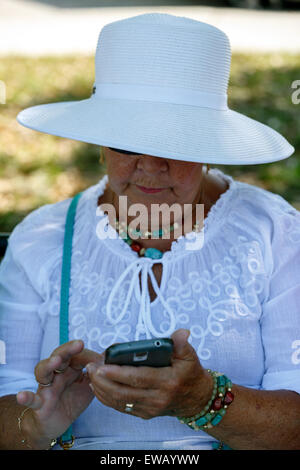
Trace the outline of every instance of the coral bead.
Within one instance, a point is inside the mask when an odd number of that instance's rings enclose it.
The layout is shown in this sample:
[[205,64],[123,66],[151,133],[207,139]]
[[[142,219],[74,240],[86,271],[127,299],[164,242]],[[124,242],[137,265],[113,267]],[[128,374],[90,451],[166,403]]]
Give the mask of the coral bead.
[[141,246],[140,245],[136,243],[132,243],[131,245],[131,249],[136,252],[139,252],[141,250]]
[[234,396],[232,392],[228,391],[227,391],[224,398],[224,404],[226,405],[230,405],[232,402],[234,398]]
[[217,398],[213,401],[212,408],[212,409],[216,411],[221,409],[222,405],[222,398]]

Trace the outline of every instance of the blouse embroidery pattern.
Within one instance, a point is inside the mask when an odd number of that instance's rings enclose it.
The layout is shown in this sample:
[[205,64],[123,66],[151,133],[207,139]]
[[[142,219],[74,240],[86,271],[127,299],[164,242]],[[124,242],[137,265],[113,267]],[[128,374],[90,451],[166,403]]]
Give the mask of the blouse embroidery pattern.
[[[189,325],[191,333],[190,340],[202,360],[208,360],[211,355],[211,350],[206,344],[208,339],[220,337],[224,332],[224,323],[229,319],[236,319],[244,317],[257,317],[260,312],[260,305],[258,297],[263,291],[265,278],[265,274],[261,250],[258,241],[249,241],[243,236],[239,236],[237,242],[229,249],[229,256],[225,256],[222,263],[214,263],[210,270],[206,269],[200,273],[195,271],[189,273],[186,282],[174,275],[167,280],[167,291],[164,296],[168,304],[174,313],[175,323],[175,329]],[[72,256],[73,269],[72,282],[70,292],[70,337],[79,338],[85,342],[87,348],[102,351],[113,343],[131,341],[135,335],[135,339],[142,339],[144,331],[138,323],[138,317],[130,304],[121,320],[115,326],[106,315],[106,305],[108,297],[115,283],[114,279],[95,272],[90,272],[88,264],[84,259],[84,253],[77,250]],[[170,314],[160,306],[159,321],[157,311],[152,314],[151,320],[163,337],[170,326]],[[123,309],[130,282],[130,280],[124,280],[122,287],[114,298],[113,311],[115,315],[119,314]],[[55,308],[48,312],[53,315],[58,315],[60,282],[57,282],[55,289],[56,295]]]

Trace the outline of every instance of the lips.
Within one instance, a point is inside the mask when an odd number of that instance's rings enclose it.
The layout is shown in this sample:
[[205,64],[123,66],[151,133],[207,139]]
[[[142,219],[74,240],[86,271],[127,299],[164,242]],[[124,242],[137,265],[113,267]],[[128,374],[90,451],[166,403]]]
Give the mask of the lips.
[[150,188],[137,185],[136,184],[137,188],[146,193],[155,193],[160,192],[168,188]]

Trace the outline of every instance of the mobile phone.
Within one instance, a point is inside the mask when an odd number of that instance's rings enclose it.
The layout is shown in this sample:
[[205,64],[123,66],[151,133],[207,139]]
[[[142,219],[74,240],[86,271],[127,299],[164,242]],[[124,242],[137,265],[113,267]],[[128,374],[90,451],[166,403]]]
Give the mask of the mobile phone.
[[105,358],[105,364],[129,365],[138,366],[161,367],[166,367],[171,365],[171,358],[173,350],[173,340],[170,338],[155,338],[153,339],[128,342],[115,344],[106,349]]

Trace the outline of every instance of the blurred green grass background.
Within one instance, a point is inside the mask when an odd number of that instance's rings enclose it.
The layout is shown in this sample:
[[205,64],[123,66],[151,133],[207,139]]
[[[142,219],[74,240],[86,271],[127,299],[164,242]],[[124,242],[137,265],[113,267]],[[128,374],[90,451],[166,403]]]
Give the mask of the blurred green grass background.
[[[6,104],[0,106],[0,231],[9,232],[31,211],[42,205],[59,201],[72,196],[76,193],[96,183],[105,172],[105,167],[99,164],[99,146],[40,133],[26,128],[17,123],[16,118],[18,112],[27,107],[45,103],[86,99],[90,96],[94,78],[94,56],[77,56],[28,58],[19,56],[1,57],[0,64],[0,78],[6,85]],[[248,54],[236,53],[232,55],[231,75],[229,86],[229,107],[272,127],[286,137],[296,150],[292,157],[282,161],[269,164],[241,166],[213,165],[238,180],[259,186],[282,196],[300,211],[300,106],[292,103],[292,82],[300,79],[300,55],[282,53],[262,54]]]

